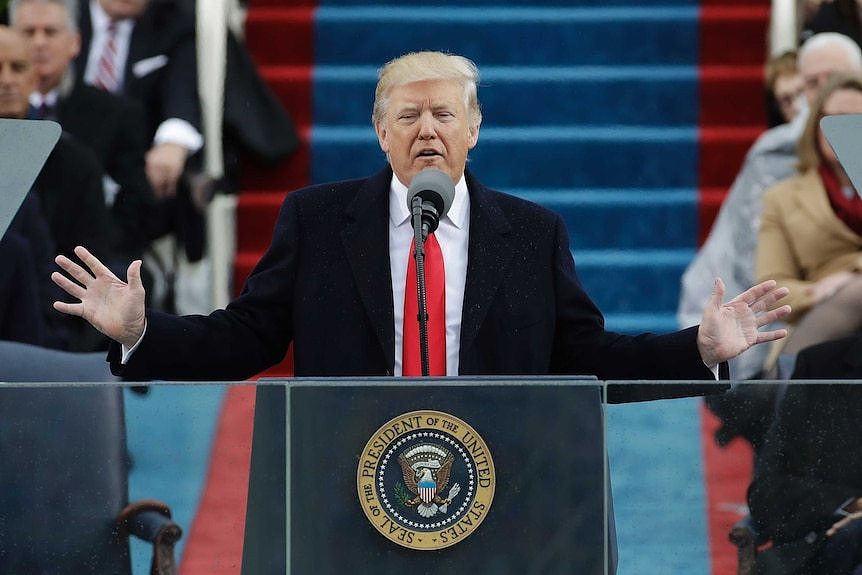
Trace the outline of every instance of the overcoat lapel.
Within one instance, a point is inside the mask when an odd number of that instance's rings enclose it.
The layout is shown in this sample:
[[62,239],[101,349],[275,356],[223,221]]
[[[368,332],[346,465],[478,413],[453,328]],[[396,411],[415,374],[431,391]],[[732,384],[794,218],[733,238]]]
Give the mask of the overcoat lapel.
[[462,318],[460,352],[460,364],[465,365],[464,359],[470,348],[508,270],[513,251],[510,236],[511,226],[490,191],[479,183],[468,170],[465,175],[471,201],[468,252],[468,262]]
[[341,237],[356,287],[366,311],[368,319],[373,328],[391,370],[394,366],[394,329],[393,300],[389,254],[389,191],[392,172],[387,168],[362,183],[353,200],[345,210],[345,224]]

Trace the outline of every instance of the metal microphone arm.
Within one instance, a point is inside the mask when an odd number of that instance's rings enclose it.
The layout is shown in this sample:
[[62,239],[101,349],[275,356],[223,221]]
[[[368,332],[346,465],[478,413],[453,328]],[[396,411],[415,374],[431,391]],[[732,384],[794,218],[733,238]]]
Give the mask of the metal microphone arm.
[[414,232],[414,257],[416,265],[418,314],[416,319],[419,323],[419,340],[422,375],[428,377],[430,372],[427,325],[428,319],[426,297],[424,254],[424,242],[426,234],[423,229],[422,214],[422,200],[418,195],[413,197],[411,205],[412,219],[412,224]]

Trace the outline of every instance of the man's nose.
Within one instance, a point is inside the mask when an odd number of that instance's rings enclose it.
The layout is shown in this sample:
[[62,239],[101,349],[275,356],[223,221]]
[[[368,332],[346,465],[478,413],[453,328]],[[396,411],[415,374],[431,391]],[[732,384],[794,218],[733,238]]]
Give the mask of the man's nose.
[[433,115],[426,112],[421,115],[419,121],[419,139],[431,139],[436,137],[436,133]]

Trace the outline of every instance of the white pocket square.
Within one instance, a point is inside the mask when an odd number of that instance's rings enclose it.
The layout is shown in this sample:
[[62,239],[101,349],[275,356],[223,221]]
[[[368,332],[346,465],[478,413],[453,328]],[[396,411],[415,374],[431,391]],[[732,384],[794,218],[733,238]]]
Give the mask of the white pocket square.
[[160,68],[165,66],[168,62],[168,57],[162,54],[141,60],[135,63],[132,68],[132,71],[135,77],[140,78],[147,75]]

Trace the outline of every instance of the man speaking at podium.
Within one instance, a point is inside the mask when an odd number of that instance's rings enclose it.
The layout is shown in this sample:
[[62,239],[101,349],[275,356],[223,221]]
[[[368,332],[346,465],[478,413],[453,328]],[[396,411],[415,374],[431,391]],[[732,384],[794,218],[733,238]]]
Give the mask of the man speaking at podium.
[[542,207],[486,188],[465,166],[469,150],[477,145],[482,117],[477,97],[478,70],[467,58],[435,52],[418,52],[399,57],[381,68],[371,120],[389,165],[370,178],[312,186],[289,194],[280,211],[270,248],[249,277],[239,298],[208,316],[175,317],[145,310],[139,260],[128,266],[127,284],[114,276],[84,248],[75,249],[85,268],[60,255],[56,261],[68,276],[55,271],[52,279],[80,303],[54,303],[59,312],[81,316],[118,343],[108,354],[114,371],[130,379],[207,380],[243,380],[280,361],[293,341],[296,376],[347,376],[418,375],[416,292],[411,241],[415,238],[406,196],[415,176],[427,168],[439,169],[455,183],[450,206],[425,244],[430,375],[509,375],[590,374],[602,379],[716,379],[719,365],[755,344],[784,337],[784,330],[761,332],[759,328],[788,314],[789,307],[775,304],[788,291],[767,281],[723,304],[724,286],[719,279],[699,326],[667,335],[626,336],[605,331],[603,317],[579,284],[563,219]]

